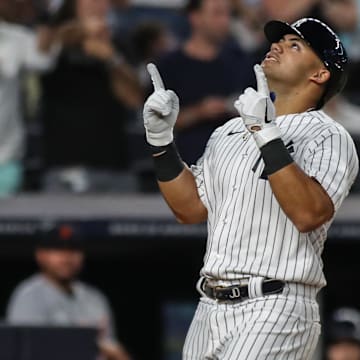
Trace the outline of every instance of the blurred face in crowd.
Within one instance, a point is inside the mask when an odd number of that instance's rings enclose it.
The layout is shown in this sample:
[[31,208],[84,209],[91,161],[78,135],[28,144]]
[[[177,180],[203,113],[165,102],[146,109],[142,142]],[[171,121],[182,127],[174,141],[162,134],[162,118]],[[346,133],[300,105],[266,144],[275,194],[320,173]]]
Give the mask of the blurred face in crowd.
[[351,32],[356,31],[358,22],[358,7],[359,5],[358,0],[336,0],[338,1],[330,0],[324,0],[320,2],[321,7],[321,11],[324,16],[327,20],[330,23],[340,32]]
[[200,9],[193,11],[190,15],[190,22],[194,31],[199,33],[203,36],[209,41],[217,43],[221,42],[225,40],[229,33],[230,19],[230,4],[228,0],[203,0]]
[[114,7],[119,8],[124,8],[128,6],[129,6],[129,4],[130,0],[112,0],[112,2],[111,2]]
[[8,19],[9,17],[12,18],[16,13],[16,8],[14,5],[13,0],[0,0],[0,17],[3,18]]
[[110,0],[77,0],[76,5],[76,13],[78,18],[81,19],[86,19],[90,17],[102,18],[106,17],[110,9]]
[[320,85],[326,83],[330,76],[330,72],[326,68],[321,60],[305,41],[296,35],[290,34],[285,36],[278,42],[272,44],[270,49],[262,63],[263,68],[271,87],[272,84],[280,83],[287,88],[291,88],[305,86],[311,81]]
[[67,283],[75,279],[81,270],[83,265],[84,257],[84,253],[78,250],[68,249],[38,249],[36,252],[36,259],[38,264],[42,271],[48,275],[52,279],[61,283]]
[[149,56],[150,59],[154,59],[158,58],[163,54],[170,50],[175,46],[176,42],[176,41],[171,34],[171,33],[164,30],[164,31],[160,33],[156,39],[154,41],[150,49]]
[[330,347],[327,353],[327,360],[360,360],[360,348],[358,345],[344,342],[345,343],[342,343],[336,344]]
[[0,0],[0,18],[3,18],[4,20],[12,22],[25,23],[32,20],[35,17],[33,3],[29,0]]

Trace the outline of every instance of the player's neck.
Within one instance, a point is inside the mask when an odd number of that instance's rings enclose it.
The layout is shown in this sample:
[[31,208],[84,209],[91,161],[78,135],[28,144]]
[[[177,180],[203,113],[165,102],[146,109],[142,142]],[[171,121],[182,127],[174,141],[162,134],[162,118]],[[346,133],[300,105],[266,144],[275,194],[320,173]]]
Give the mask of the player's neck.
[[275,105],[276,111],[276,115],[278,116],[305,112],[315,108],[317,104],[320,94],[321,96],[320,90],[311,83],[301,83],[296,87],[292,86],[292,87],[287,86],[282,83],[270,81],[268,80],[270,90],[275,92],[276,96]]
[[218,55],[220,49],[218,45],[212,42],[208,41],[202,36],[199,34],[193,34],[185,44],[184,49],[185,53],[189,56],[200,60],[209,61],[215,59]]
[[311,104],[306,105],[302,103],[297,103],[297,101],[294,97],[282,98],[277,97],[276,102],[275,100],[276,115],[279,116],[283,115],[301,113],[309,110],[314,108],[315,107]]
[[308,93],[303,91],[302,92],[294,90],[292,91],[287,91],[283,92],[275,91],[276,95],[275,105],[276,111],[276,115],[278,116],[305,112],[316,107],[316,102],[311,98],[310,98]]

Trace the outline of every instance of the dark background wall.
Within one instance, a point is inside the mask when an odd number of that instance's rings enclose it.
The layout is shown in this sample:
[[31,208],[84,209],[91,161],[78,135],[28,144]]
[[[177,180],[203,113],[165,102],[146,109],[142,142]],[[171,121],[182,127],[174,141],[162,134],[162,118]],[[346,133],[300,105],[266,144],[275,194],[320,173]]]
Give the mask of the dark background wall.
[[[109,298],[115,314],[119,338],[127,347],[136,359],[162,359],[163,353],[163,317],[164,305],[169,302],[197,301],[197,295],[195,287],[201,265],[205,242],[200,239],[187,239],[183,241],[179,239],[160,242],[149,240],[144,241],[140,239],[124,240],[120,239],[109,242],[104,239],[93,240],[89,247],[86,263],[81,279],[101,289]],[[0,295],[0,318],[4,316],[8,298],[16,284],[36,271],[36,266],[32,258],[31,244],[18,239],[20,247],[19,252],[7,251],[0,253],[0,276],[2,285]]]
[[[89,242],[86,266],[82,275],[82,279],[100,288],[109,298],[113,307],[117,323],[119,338],[124,342],[136,359],[151,359],[158,360],[163,358],[163,344],[164,330],[163,305],[169,302],[198,301],[195,286],[202,260],[206,240],[197,238],[171,239],[158,241],[149,239],[114,239],[98,238]],[[354,306],[360,308],[360,273],[359,268],[360,240],[330,239],[326,245],[323,258],[328,285],[323,291],[323,311],[325,319],[338,306]],[[32,242],[21,238],[12,240],[10,245],[0,253],[1,290],[0,295],[0,317],[4,315],[8,297],[16,284],[34,272],[36,268],[32,258]],[[323,330],[326,335],[326,325]]]

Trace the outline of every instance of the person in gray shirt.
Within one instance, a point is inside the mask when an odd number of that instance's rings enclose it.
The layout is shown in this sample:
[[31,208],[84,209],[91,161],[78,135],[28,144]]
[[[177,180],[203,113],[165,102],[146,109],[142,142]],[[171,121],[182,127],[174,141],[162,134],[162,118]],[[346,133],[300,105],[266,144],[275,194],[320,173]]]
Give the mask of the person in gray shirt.
[[87,326],[99,328],[99,347],[103,356],[108,360],[129,360],[130,358],[124,348],[116,339],[112,312],[106,296],[97,289],[76,279],[83,266],[84,258],[84,253],[79,245],[81,242],[75,239],[72,228],[64,225],[40,240],[35,253],[36,260],[40,268],[40,272],[23,281],[16,288],[11,296],[7,309],[6,320],[10,325],[63,326]]

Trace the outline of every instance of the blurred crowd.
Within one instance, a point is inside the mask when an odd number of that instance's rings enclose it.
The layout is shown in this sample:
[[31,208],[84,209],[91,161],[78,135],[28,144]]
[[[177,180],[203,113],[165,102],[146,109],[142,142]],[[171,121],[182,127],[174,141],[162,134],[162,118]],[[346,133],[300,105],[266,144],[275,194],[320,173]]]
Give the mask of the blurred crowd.
[[[93,286],[79,280],[78,277],[83,268],[85,257],[83,239],[73,226],[63,224],[57,227],[44,229],[39,233],[34,253],[34,257],[39,269],[37,272],[17,285],[9,299],[3,325],[17,326],[71,328],[93,328],[96,332],[96,343],[99,353],[98,360],[130,360],[130,356],[122,344],[117,338],[116,326],[112,309],[110,303],[105,294]],[[26,358],[33,359],[30,350]],[[79,359],[91,358],[79,354]],[[44,354],[39,354],[40,358],[44,358]],[[4,347],[5,343],[0,343]]]
[[247,87],[254,83],[252,66],[263,58],[269,45],[265,41],[262,29],[268,19],[278,19],[290,22],[302,17],[315,17],[324,21],[337,31],[347,48],[351,62],[349,80],[344,93],[330,101],[325,110],[350,131],[358,144],[360,139],[360,87],[356,76],[360,70],[360,0],[192,0],[188,1],[74,0],[1,0],[0,5],[0,194],[4,196],[22,191],[65,192],[83,193],[90,192],[102,192],[157,191],[152,174],[152,165],[145,143],[141,115],[143,102],[152,87],[146,71],[146,63],[156,62],[167,86],[177,92],[180,98],[181,108],[176,130],[176,141],[183,159],[190,164],[194,163],[203,151],[209,136],[214,129],[235,115],[233,101]]
[[[128,348],[128,344],[123,342],[119,334],[125,334],[127,330],[126,324],[118,317],[116,322],[112,306],[119,311],[115,301],[93,285],[81,280],[83,270],[86,266],[87,249],[86,244],[88,239],[83,236],[80,227],[64,222],[54,226],[49,223],[44,225],[38,232],[33,256],[37,266],[36,272],[14,286],[7,303],[4,319],[0,326],[11,328],[18,327],[37,327],[70,329],[91,328],[95,330],[96,342],[99,354],[99,360],[129,360],[137,358],[132,354],[136,349]],[[322,336],[319,349],[313,360],[360,360],[360,309],[347,306],[343,306],[327,314],[322,323]],[[115,286],[119,286],[124,297],[139,296],[121,285],[121,275],[113,279]],[[134,279],[135,283],[139,286],[138,278]],[[145,359],[154,359],[151,354]],[[4,342],[4,332],[0,340]],[[34,359],[29,354],[27,358]],[[87,339],[81,339],[86,343]],[[82,359],[90,357],[78,357]]]

